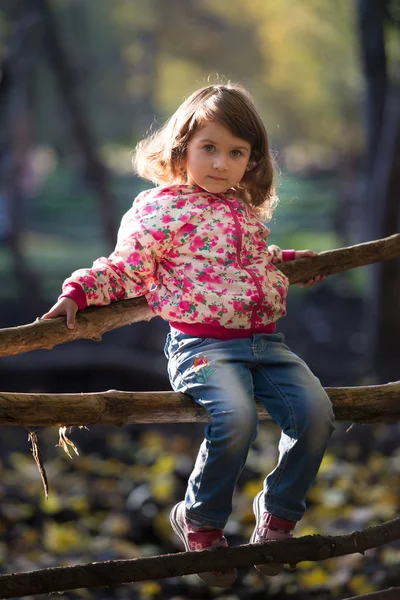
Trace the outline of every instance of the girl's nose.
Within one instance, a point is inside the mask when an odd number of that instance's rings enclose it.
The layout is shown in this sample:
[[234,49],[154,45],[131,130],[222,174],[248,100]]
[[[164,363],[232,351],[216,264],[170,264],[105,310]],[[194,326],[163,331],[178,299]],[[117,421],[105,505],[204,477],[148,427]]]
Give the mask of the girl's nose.
[[221,156],[216,156],[214,159],[213,167],[221,171],[227,169],[227,162],[225,158]]

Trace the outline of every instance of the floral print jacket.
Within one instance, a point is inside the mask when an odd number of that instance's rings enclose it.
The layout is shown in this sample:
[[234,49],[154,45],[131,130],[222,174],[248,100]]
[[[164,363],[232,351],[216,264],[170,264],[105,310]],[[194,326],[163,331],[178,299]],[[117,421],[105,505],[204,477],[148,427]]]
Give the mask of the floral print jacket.
[[76,270],[64,283],[62,296],[72,297],[81,309],[88,305],[102,306],[123,299],[145,296],[152,311],[173,324],[180,325],[199,324],[239,330],[261,331],[286,314],[286,298],[289,280],[274,264],[294,258],[294,251],[283,251],[275,245],[267,246],[269,229],[257,219],[251,207],[229,194],[212,194],[199,187],[190,185],[171,185],[143,191],[136,199],[132,207],[122,219],[115,250],[108,258],[102,257],[95,261],[92,268]]

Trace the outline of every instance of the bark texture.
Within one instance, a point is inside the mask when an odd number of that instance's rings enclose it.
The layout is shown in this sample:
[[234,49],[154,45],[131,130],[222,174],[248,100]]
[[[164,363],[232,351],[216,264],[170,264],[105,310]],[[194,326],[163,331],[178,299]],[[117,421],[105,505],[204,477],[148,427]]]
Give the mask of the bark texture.
[[[110,390],[105,392],[54,394],[0,392],[0,425],[31,426],[49,426],[54,425],[66,427],[78,425],[114,425],[119,426],[142,423],[205,422],[209,420],[205,410],[196,404],[189,396],[171,391],[153,392],[133,392]],[[360,423],[390,422],[400,420],[400,382],[393,382],[384,385],[334,388],[325,388],[333,404],[336,420]],[[265,409],[258,403],[259,418],[263,420],[271,418]]]

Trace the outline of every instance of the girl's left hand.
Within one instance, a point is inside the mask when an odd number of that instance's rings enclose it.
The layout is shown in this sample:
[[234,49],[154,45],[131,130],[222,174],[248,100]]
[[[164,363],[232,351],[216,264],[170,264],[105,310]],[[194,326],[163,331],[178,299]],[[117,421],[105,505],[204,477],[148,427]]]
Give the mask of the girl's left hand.
[[[327,278],[326,274],[325,276],[317,275],[316,277],[307,281],[296,284],[302,287],[307,287],[315,284],[325,280]],[[295,259],[310,257],[314,257],[318,255],[318,254],[310,250],[303,250],[299,251],[295,251]]]

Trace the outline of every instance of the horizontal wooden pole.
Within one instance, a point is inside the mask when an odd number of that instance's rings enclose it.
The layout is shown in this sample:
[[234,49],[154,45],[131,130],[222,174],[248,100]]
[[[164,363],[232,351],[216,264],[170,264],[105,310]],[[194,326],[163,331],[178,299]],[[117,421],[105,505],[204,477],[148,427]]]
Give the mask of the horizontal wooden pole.
[[[59,344],[78,339],[89,339],[100,341],[104,333],[139,321],[150,320],[154,315],[150,310],[144,297],[111,303],[104,307],[91,307],[79,312],[77,318],[77,325],[74,330],[67,329],[64,318],[45,320],[38,319],[34,323],[6,329],[0,329],[0,356],[9,356],[40,349],[50,349]],[[400,234],[396,234],[387,238],[320,253],[317,257],[300,259],[279,264],[279,269],[289,277],[290,284],[306,281],[318,275],[329,275],[350,269],[390,259],[400,258]]]
[[[103,392],[63,394],[10,393],[0,392],[0,425],[48,426],[101,425],[114,425],[119,426],[143,423],[169,423],[208,422],[207,413],[189,397],[172,391],[158,392],[133,392],[110,390]],[[337,420],[361,423],[388,422],[400,420],[400,381],[381,385],[372,386],[325,388],[331,400]],[[271,418],[258,402],[259,418],[263,420]]]
[[119,585],[132,582],[161,579],[230,568],[249,568],[256,564],[263,564],[273,562],[295,565],[302,561],[320,561],[340,556],[357,553],[363,554],[368,550],[391,542],[400,538],[400,518],[392,520],[366,529],[339,536],[312,535],[280,541],[244,545],[201,552],[186,552],[134,559],[117,560],[49,568],[26,572],[0,575],[0,598],[4,599],[52,593],[81,588]]
[[317,275],[330,275],[363,266],[397,258],[400,258],[400,234],[395,234],[388,237],[351,246],[322,252],[315,257],[286,262],[279,265],[280,270],[282,270],[290,280],[290,284],[294,284],[309,280]]

